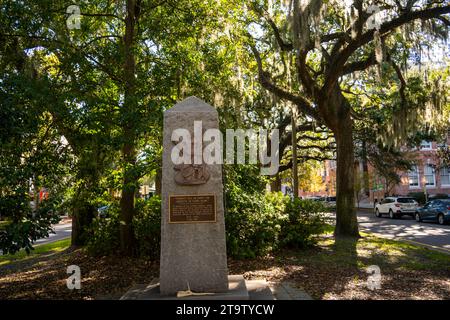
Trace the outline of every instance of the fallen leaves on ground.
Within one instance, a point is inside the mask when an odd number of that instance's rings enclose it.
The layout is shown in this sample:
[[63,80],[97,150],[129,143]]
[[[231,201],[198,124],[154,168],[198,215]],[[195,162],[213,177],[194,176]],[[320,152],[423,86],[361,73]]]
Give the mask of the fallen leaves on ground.
[[[262,258],[246,260],[228,260],[229,274],[244,274],[245,279],[265,279],[272,282],[289,281],[302,288],[316,299],[450,299],[450,259],[441,256],[437,262],[418,249],[390,247],[386,252],[386,243],[379,244],[370,240],[365,240],[352,247],[345,246],[341,248],[335,246],[329,238],[325,238],[316,247],[308,249],[286,250],[275,255]],[[140,258],[115,257],[92,257],[83,250],[69,249],[63,252],[42,256],[0,267],[0,299],[118,299],[133,285],[149,283],[159,275],[159,262]],[[81,290],[69,290],[66,285],[67,269],[71,265],[79,265],[82,275]],[[365,267],[375,263],[381,267],[381,289],[371,291],[367,285],[368,274]],[[420,262],[419,268],[413,268],[414,264]],[[430,264],[430,268],[422,267]]]

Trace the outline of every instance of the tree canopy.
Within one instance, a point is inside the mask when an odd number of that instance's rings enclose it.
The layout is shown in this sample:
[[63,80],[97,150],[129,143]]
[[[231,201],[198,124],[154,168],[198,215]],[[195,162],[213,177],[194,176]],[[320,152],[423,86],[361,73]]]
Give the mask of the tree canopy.
[[[292,171],[295,177],[304,177],[315,164],[304,164],[309,161],[337,160],[337,236],[358,236],[354,196],[355,192],[354,165],[355,155],[364,157],[376,167],[385,167],[389,161],[391,178],[395,180],[395,170],[409,168],[399,148],[418,139],[415,133],[441,135],[448,129],[450,110],[448,99],[449,75],[447,40],[450,8],[448,2],[436,0],[407,0],[339,1],[329,0],[253,1],[245,3],[231,0],[160,1],[140,0],[108,1],[104,0],[82,1],[78,4],[62,0],[19,1],[5,0],[0,5],[0,211],[1,215],[15,221],[5,230],[0,230],[0,247],[9,253],[31,245],[38,237],[45,236],[60,210],[69,211],[73,217],[72,244],[84,246],[99,206],[115,202],[119,207],[121,252],[132,255],[136,249],[133,224],[140,181],[151,176],[158,186],[161,177],[162,113],[184,97],[195,95],[218,107],[222,128],[267,128],[280,130],[280,174]],[[45,186],[50,199],[38,210],[30,208],[30,202],[41,203],[35,196]],[[237,171],[229,170],[231,180]],[[258,186],[266,179],[255,179]]]

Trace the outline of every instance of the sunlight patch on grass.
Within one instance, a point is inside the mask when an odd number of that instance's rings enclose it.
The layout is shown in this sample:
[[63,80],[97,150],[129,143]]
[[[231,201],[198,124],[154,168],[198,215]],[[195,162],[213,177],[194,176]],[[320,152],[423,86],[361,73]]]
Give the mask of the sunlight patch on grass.
[[25,250],[22,250],[14,254],[9,254],[0,256],[0,267],[17,261],[20,261],[36,257],[40,255],[47,254],[51,254],[55,253],[60,252],[68,248],[71,244],[71,239],[67,238],[47,244],[39,245],[35,246],[34,250],[27,254]]
[[357,247],[357,253],[358,257],[363,257],[367,258],[371,256],[373,253],[373,248],[367,247]]
[[334,237],[330,236],[334,227],[328,224],[325,232],[319,237],[316,248],[321,248],[316,254],[306,253],[300,253],[296,254],[297,261],[301,263],[306,261],[320,265],[325,265],[343,267],[353,266],[364,271],[366,267],[372,265],[377,265],[383,268],[412,271],[417,270],[443,269],[450,264],[450,256],[421,246],[397,240],[387,239],[375,236],[369,233],[360,232],[362,237],[356,241],[349,239],[342,239],[337,247]]

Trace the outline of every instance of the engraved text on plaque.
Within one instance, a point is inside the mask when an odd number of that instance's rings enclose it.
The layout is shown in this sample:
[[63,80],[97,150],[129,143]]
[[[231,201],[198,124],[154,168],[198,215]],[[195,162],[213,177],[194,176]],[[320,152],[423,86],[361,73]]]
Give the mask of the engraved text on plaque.
[[169,223],[189,223],[212,222],[216,222],[216,200],[214,194],[209,194],[207,195],[171,195],[169,201]]

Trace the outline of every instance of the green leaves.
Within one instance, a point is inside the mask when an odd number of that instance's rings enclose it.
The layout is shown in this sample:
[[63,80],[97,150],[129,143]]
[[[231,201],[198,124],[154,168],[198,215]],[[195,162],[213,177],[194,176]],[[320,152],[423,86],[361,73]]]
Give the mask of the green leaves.
[[[56,210],[56,203],[50,199],[41,203],[41,207],[32,213],[28,206],[25,216],[22,212],[22,218],[18,220],[16,208],[14,208],[18,201],[14,201],[13,206],[7,206],[7,209],[11,211],[9,216],[13,218],[12,223],[8,224],[4,230],[0,230],[0,248],[4,254],[13,254],[22,249],[25,249],[28,254],[33,248],[33,243],[40,238],[47,237],[52,232],[51,225],[57,223],[59,220],[59,214]],[[26,198],[22,198],[21,202],[26,201]],[[27,206],[30,203],[26,202]]]
[[[263,178],[256,173],[251,172],[251,166],[234,166],[227,169],[225,189],[226,195],[226,212],[225,217],[228,255],[239,258],[252,258],[272,253],[284,247],[306,247],[313,244],[316,236],[324,231],[325,222],[322,213],[327,211],[321,202],[298,200],[292,200],[280,192],[276,193],[265,192],[265,184],[261,183]],[[261,184],[256,183],[259,178]]]

